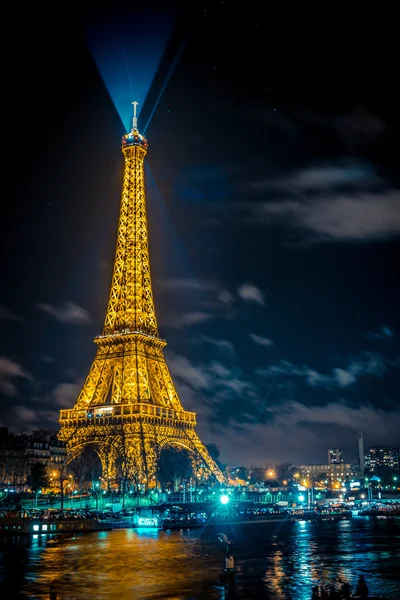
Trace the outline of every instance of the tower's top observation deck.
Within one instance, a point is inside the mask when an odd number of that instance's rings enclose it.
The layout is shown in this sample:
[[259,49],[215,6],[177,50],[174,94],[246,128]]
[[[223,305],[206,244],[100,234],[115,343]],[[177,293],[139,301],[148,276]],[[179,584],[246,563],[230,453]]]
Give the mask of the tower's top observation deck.
[[132,130],[132,131],[124,135],[122,139],[122,149],[132,146],[140,146],[147,149],[148,145],[147,139],[138,132],[138,130]]
[[122,149],[132,146],[140,146],[147,150],[148,144],[147,139],[139,133],[137,123],[137,108],[138,102],[134,101],[136,102],[132,102],[134,108],[134,112],[132,122],[132,127],[131,131],[123,136],[122,141]]

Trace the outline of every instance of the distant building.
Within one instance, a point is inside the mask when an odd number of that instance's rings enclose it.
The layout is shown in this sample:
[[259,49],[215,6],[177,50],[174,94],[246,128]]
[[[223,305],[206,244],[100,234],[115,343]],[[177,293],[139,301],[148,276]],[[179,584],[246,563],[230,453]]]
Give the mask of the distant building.
[[364,449],[363,436],[362,432],[358,432],[358,446],[359,462],[359,466],[361,474],[364,475],[365,471],[365,466]]
[[343,452],[340,448],[337,448],[333,449],[329,449],[328,452],[328,464],[342,464],[344,463]]
[[29,466],[26,460],[25,451],[25,440],[24,436],[20,435],[9,434],[8,428],[1,428],[0,433],[0,489],[13,488],[20,488],[25,485],[29,472]]
[[0,488],[5,488],[9,487],[22,489],[27,483],[32,464],[37,463],[42,463],[50,470],[63,464],[66,460],[66,452],[65,443],[58,440],[56,435],[50,432],[42,430],[30,435],[21,434],[17,435],[10,433],[7,428],[0,428]]
[[28,464],[41,463],[45,465],[50,464],[50,449],[49,442],[41,437],[34,435],[27,437],[25,445],[25,454]]
[[399,448],[397,447],[375,446],[377,447],[370,447],[368,454],[365,455],[365,468],[370,474],[378,471],[382,468],[388,468],[394,471],[399,471]]
[[51,467],[59,467],[66,462],[67,453],[66,452],[66,447],[65,442],[61,441],[55,436],[51,436],[49,440],[50,458]]
[[329,479],[331,483],[338,480],[343,481],[360,476],[358,465],[353,465],[349,463],[344,463],[338,464],[332,463],[334,464],[321,464],[299,465],[296,467],[302,476],[314,480],[314,481],[320,477],[324,476],[324,478]]

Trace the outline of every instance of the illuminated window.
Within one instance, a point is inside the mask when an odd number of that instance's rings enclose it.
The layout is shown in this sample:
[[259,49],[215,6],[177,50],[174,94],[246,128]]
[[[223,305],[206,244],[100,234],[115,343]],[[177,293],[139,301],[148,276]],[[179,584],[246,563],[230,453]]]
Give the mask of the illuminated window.
[[39,531],[39,525],[33,525],[33,531]]

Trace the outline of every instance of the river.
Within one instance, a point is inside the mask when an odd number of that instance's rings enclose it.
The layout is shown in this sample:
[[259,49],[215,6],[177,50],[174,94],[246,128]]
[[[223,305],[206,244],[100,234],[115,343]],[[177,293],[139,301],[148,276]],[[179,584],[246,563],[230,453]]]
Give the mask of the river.
[[27,599],[48,599],[50,584],[54,582],[58,593],[57,600],[222,600],[224,596],[219,580],[224,561],[224,552],[217,538],[217,532],[223,532],[236,543],[231,547],[237,564],[237,600],[309,600],[312,586],[324,582],[327,586],[340,578],[350,581],[354,586],[359,574],[365,575],[371,594],[389,595],[400,598],[400,519],[383,517],[340,520],[281,522],[227,526],[214,528],[167,532],[161,530],[129,529],[84,534],[68,539],[58,537],[51,540],[46,536],[1,539],[0,544],[0,580],[2,600]]

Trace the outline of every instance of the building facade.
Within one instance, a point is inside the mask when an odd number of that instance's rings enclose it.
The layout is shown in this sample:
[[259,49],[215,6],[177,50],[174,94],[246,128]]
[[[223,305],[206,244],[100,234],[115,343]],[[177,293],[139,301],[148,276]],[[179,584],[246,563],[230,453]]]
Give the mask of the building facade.
[[375,446],[377,447],[370,447],[368,452],[365,456],[365,467],[368,472],[372,474],[378,472],[379,469],[386,468],[398,472],[399,470],[399,448],[397,447]]
[[328,464],[343,464],[344,462],[344,457],[343,452],[340,448],[336,448],[334,449],[329,449],[328,452]]
[[25,451],[25,445],[26,441],[24,436],[20,435],[14,435],[9,433],[7,428],[1,428],[0,433],[0,489],[15,488],[20,488],[25,485],[30,471],[26,458]]
[[10,488],[16,490],[23,490],[28,484],[32,464],[39,463],[44,465],[49,472],[56,467],[60,468],[66,460],[66,451],[65,444],[57,439],[57,435],[47,431],[39,431],[29,435],[21,434],[17,435],[9,432],[7,428],[0,428],[0,489],[5,489]]
[[360,476],[360,471],[358,465],[354,465],[349,463],[343,463],[339,464],[334,463],[330,464],[321,464],[299,465],[296,467],[302,478],[305,478],[311,482],[316,482],[320,479],[327,479],[329,483],[333,483],[337,481],[344,481],[356,478]]

